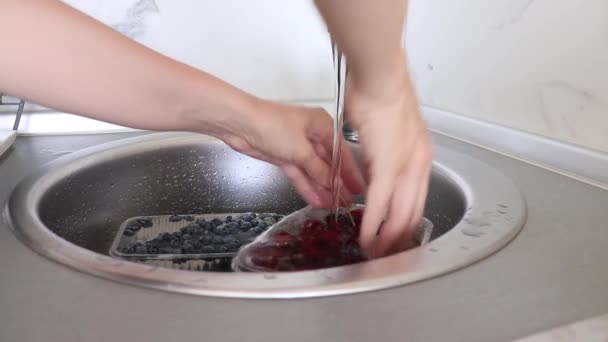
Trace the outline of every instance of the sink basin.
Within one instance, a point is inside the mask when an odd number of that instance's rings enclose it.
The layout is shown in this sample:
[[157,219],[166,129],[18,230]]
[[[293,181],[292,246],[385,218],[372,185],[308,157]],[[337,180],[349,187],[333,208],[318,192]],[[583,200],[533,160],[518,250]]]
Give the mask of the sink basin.
[[525,201],[511,181],[489,166],[460,153],[437,147],[425,216],[434,223],[432,241],[427,245],[387,257],[353,265],[313,271],[281,273],[228,273],[184,271],[115,259],[108,256],[108,250],[121,223],[131,217],[145,215],[191,214],[229,212],[273,212],[286,214],[305,206],[278,167],[236,153],[218,140],[201,135],[180,133],[159,133],[123,140],[86,149],[60,158],[38,170],[21,182],[12,195],[5,213],[15,233],[24,243],[43,256],[83,272],[122,282],[164,290],[201,295],[236,297],[271,298],[312,297],[366,291],[411,283],[456,270],[488,256],[507,244],[523,226],[526,215]]

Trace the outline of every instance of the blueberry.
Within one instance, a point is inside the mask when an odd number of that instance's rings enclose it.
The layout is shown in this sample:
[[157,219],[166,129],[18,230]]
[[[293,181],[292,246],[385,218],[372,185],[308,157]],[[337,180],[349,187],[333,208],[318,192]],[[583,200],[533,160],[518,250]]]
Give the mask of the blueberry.
[[173,236],[177,238],[182,238],[180,237],[184,234],[180,231],[176,231],[178,232],[174,232],[173,235]]
[[159,253],[162,254],[172,254],[173,250],[171,247],[160,247],[159,249]]
[[145,246],[149,247],[157,245],[156,244],[156,240],[154,239],[150,240],[145,242]]
[[219,236],[216,236],[212,238],[212,243],[214,244],[218,244],[218,245],[223,243],[224,242],[223,238]]
[[211,221],[212,223],[215,227],[219,226],[223,224],[223,222],[217,218],[215,218]]
[[137,224],[143,228],[148,228],[153,226],[152,219],[148,217],[144,217],[136,219]]
[[[236,252],[239,248],[240,246],[235,242],[227,244],[224,246],[226,247],[228,252]],[[222,247],[224,247],[223,245]]]
[[243,237],[239,237],[238,241],[237,239],[237,244],[238,244],[240,248],[240,246],[248,244],[255,240],[255,236],[241,236]]
[[269,226],[270,226],[276,223],[276,220],[272,217],[269,216],[264,219],[264,223],[265,223]]
[[129,221],[127,224],[127,226],[137,226],[141,228],[141,223],[140,225],[139,220],[135,219],[137,220]]
[[206,245],[210,244],[212,242],[212,238],[211,237],[207,235],[208,236],[202,236],[199,241],[203,244]]
[[255,227],[259,225],[259,221],[255,219],[250,222],[250,223],[252,227]]
[[242,223],[239,228],[240,228],[241,231],[247,231],[252,228],[252,226],[250,222],[249,222],[246,221]]
[[238,231],[239,226],[237,222],[231,222],[227,223],[223,226],[229,231],[234,231],[232,230],[237,229]]
[[150,254],[158,254],[159,252],[159,248],[158,248],[154,246],[151,246],[147,248],[147,253]]
[[201,242],[197,241],[193,241],[192,244],[193,245],[195,249],[199,249],[203,246]]
[[183,241],[187,241],[192,240],[192,236],[189,234],[185,234],[181,236],[181,240]]
[[251,215],[246,214],[248,215],[244,215],[243,214],[242,219],[245,221],[249,222],[253,220],[255,218]]
[[228,230],[228,234],[234,236],[242,233],[242,231],[237,227],[235,228],[231,228]]
[[138,245],[135,249],[135,253],[138,254],[147,254],[147,249],[146,247],[142,245]]
[[178,222],[182,221],[182,217],[178,215],[172,215],[169,219],[168,218],[169,222]]
[[252,229],[251,228],[251,232],[255,233],[256,235],[261,234],[264,230],[259,226],[257,227],[256,227]]
[[249,214],[254,218],[258,217],[257,216],[257,215],[258,214],[254,213]]
[[213,246],[207,245],[208,246],[203,246],[201,249],[201,253],[208,254],[214,253],[215,252],[215,248]]
[[180,243],[179,240],[171,240],[170,245],[172,247],[177,248],[175,247],[180,247]]
[[194,221],[194,216],[190,215],[185,215],[187,216],[182,216],[183,219],[190,222]]
[[227,244],[236,243],[236,239],[233,237],[227,236],[229,237],[224,237],[223,240],[224,244]]
[[130,224],[128,225],[127,225],[126,229],[129,229],[135,232],[140,230],[141,228],[142,227],[136,224]]
[[214,229],[214,233],[218,235],[224,235],[228,233],[228,230],[226,226],[225,225],[223,226],[219,226]]
[[268,225],[264,222],[262,222],[258,224],[257,228],[260,228],[262,231],[267,229],[268,227]]
[[171,234],[167,232],[163,233],[160,236],[162,240],[169,241],[171,238]]
[[129,229],[125,229],[123,233],[126,236],[132,236],[136,233],[133,230]]
[[135,254],[135,249],[132,245],[131,247],[127,248],[127,250],[126,254]]
[[225,222],[228,223],[233,221],[233,217],[229,215],[225,218]]
[[203,218],[198,218],[200,219],[196,219],[195,223],[202,227],[208,222]]
[[191,244],[184,244],[182,247],[181,252],[185,254],[190,254],[194,252],[194,246]]
[[219,247],[218,245],[216,249],[218,253],[224,253],[228,252],[228,247],[224,245],[220,245]]
[[214,224],[210,222],[206,222],[208,223],[205,223],[203,229],[207,230],[208,231],[212,231],[214,228]]

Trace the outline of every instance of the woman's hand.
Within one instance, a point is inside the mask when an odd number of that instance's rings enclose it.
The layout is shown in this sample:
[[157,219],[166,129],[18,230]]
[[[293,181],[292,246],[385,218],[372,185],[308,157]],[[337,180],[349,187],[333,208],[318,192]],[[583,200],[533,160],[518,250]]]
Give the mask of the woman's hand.
[[[266,161],[281,167],[301,196],[311,205],[317,207],[329,207],[331,203],[331,161],[333,141],[333,122],[330,116],[322,109],[288,105],[259,100],[250,119],[242,120],[231,134],[219,137],[234,149],[249,156]],[[341,187],[341,196],[344,205],[350,205],[352,194],[361,194],[364,190],[364,184],[351,152],[350,148],[342,148],[342,159],[341,180],[344,186]]]
[[358,83],[354,77],[349,77],[347,86],[346,103],[347,118],[359,134],[362,153],[365,178],[369,185],[366,196],[366,207],[362,225],[360,240],[362,246],[370,256],[377,257],[396,252],[406,247],[422,218],[428,188],[432,157],[432,148],[430,138],[421,116],[415,94],[404,64],[390,77],[378,83],[382,86],[376,87],[365,81]]

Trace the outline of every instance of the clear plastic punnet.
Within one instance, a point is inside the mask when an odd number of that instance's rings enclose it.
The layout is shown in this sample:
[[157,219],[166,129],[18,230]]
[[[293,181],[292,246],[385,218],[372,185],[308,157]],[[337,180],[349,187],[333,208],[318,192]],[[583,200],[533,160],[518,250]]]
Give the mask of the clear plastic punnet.
[[[236,271],[265,272],[299,271],[341,266],[365,261],[367,258],[358,243],[359,231],[364,210],[364,206],[356,205],[350,208],[340,208],[336,216],[328,209],[317,209],[310,207],[306,207],[287,216],[258,237],[251,243],[241,248],[233,260],[233,267]],[[432,223],[425,218],[412,238],[411,249],[426,243],[430,240],[433,227]]]

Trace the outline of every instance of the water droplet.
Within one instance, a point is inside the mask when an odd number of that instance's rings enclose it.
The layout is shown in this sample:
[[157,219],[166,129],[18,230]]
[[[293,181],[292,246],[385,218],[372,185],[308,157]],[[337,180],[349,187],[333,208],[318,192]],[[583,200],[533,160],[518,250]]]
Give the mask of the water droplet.
[[467,236],[474,237],[479,237],[485,234],[478,226],[468,226],[470,227],[465,227],[462,231],[463,234]]

